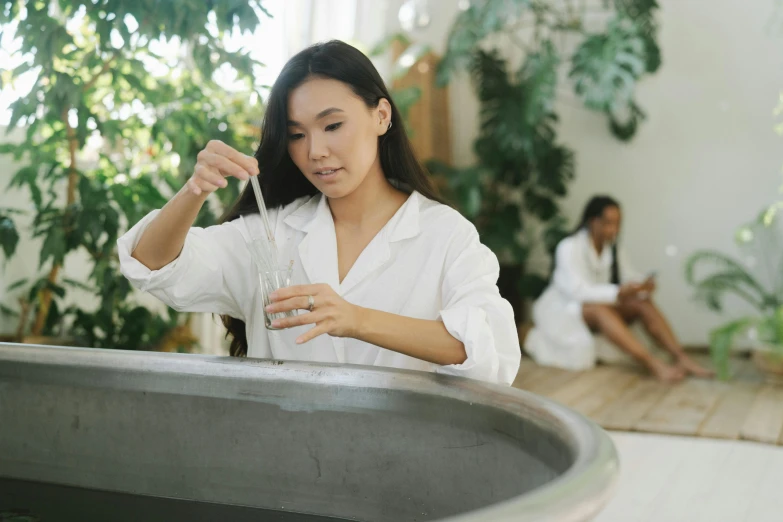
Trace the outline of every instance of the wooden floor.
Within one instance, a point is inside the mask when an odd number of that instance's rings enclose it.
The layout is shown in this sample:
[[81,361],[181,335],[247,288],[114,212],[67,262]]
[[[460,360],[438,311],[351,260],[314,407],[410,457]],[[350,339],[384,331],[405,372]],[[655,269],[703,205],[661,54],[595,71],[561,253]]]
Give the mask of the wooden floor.
[[592,419],[607,430],[630,431],[724,439],[741,439],[783,446],[783,386],[767,383],[749,359],[732,360],[732,380],[728,381],[689,379],[675,385],[660,383],[634,368],[618,366],[600,366],[590,371],[574,372],[538,366],[529,359],[524,358],[514,386],[549,398],[566,405]]

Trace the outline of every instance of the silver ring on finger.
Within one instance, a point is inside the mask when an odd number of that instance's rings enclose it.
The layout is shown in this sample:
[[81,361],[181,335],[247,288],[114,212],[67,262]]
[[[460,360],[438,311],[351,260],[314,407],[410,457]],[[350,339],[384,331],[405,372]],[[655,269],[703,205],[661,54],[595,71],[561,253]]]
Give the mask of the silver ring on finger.
[[310,295],[308,295],[308,311],[312,312],[315,306],[314,296]]

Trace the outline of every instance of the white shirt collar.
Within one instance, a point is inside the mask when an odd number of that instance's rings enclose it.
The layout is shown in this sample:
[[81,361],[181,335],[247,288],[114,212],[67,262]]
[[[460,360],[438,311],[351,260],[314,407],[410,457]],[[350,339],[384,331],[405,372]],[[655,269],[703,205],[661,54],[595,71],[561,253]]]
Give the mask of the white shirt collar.
[[[420,212],[421,196],[418,192],[414,191],[403,205],[391,219],[387,225],[387,238],[389,242],[399,241],[417,236],[421,232],[420,220]],[[320,224],[331,221],[333,226],[333,220],[327,198],[318,193],[283,220],[286,224],[297,230],[309,233]]]
[[606,268],[612,265],[612,251],[610,246],[604,246],[600,255],[597,253],[589,234],[586,229],[583,229],[577,234],[584,243],[587,255],[587,259],[594,268]]
[[328,284],[337,292],[344,295],[357,285],[370,273],[388,261],[391,254],[390,243],[414,237],[420,233],[420,194],[414,191],[408,199],[387,224],[367,246],[348,273],[344,281],[340,284],[337,255],[335,227],[327,198],[320,194],[315,196],[284,219],[284,223],[295,229],[307,233],[298,246],[300,260],[309,280]]

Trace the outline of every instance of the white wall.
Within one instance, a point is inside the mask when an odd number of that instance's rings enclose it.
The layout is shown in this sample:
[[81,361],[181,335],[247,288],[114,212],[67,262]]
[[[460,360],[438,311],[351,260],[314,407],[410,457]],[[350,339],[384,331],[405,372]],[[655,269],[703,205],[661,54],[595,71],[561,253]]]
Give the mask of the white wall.
[[[774,133],[772,112],[783,86],[783,42],[780,34],[765,31],[773,11],[773,0],[746,2],[739,0],[661,0],[659,39],[664,61],[661,71],[641,84],[637,96],[649,117],[632,143],[622,144],[610,137],[603,118],[580,107],[573,97],[567,94],[559,104],[561,139],[577,153],[577,175],[564,209],[573,222],[591,194],[607,191],[620,199],[625,208],[624,242],[639,269],[659,270],[659,301],[685,343],[706,344],[708,330],[722,319],[691,302],[691,293],[682,276],[683,259],[695,249],[707,247],[736,252],[732,238],[736,227],[752,218],[778,195],[783,161],[783,139]],[[458,165],[471,162],[471,144],[477,128],[476,103],[466,81],[452,85],[453,148]],[[457,12],[457,1],[429,0],[432,24],[414,37],[442,52],[449,27]],[[396,13],[401,1],[390,1],[387,31],[399,30]],[[728,313],[747,311],[740,306],[731,306]],[[677,255],[666,255],[669,246],[675,246]]]
[[[7,285],[21,278],[31,276],[37,265],[40,245],[32,242],[21,242],[14,257],[10,261],[6,261],[3,254],[0,254],[0,302],[16,310],[15,296],[5,294]],[[30,209],[32,205],[28,198],[18,190],[8,190],[7,185],[19,166],[13,162],[11,156],[0,155],[0,207],[8,208]],[[16,323],[13,318],[0,317],[0,335],[13,333]],[[6,127],[0,127],[0,142],[5,143],[18,140],[22,134],[17,131],[6,137]],[[28,223],[30,218],[26,217],[15,217],[18,226]],[[20,201],[26,202],[20,205]]]

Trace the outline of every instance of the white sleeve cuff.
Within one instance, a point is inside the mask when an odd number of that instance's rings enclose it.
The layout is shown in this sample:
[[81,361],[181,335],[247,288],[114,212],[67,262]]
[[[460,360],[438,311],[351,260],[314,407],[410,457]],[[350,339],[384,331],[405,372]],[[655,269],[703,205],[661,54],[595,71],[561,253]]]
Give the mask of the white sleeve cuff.
[[615,303],[618,299],[619,291],[619,285],[610,284],[603,288],[602,286],[601,293],[604,294],[605,292],[605,299],[601,300],[597,300],[597,302]]
[[499,363],[494,337],[488,319],[487,314],[482,308],[471,306],[465,306],[441,311],[440,317],[449,333],[464,344],[467,358],[463,363],[439,367],[437,373],[447,374],[496,383],[499,381],[498,373]]
[[173,284],[182,274],[182,270],[178,270],[180,266],[187,266],[190,258],[190,252],[187,239],[180,255],[172,262],[158,270],[151,270],[131,255],[138,244],[143,234],[160,210],[153,210],[127,232],[117,240],[118,253],[121,272],[131,283],[135,287],[142,291],[146,292]]

